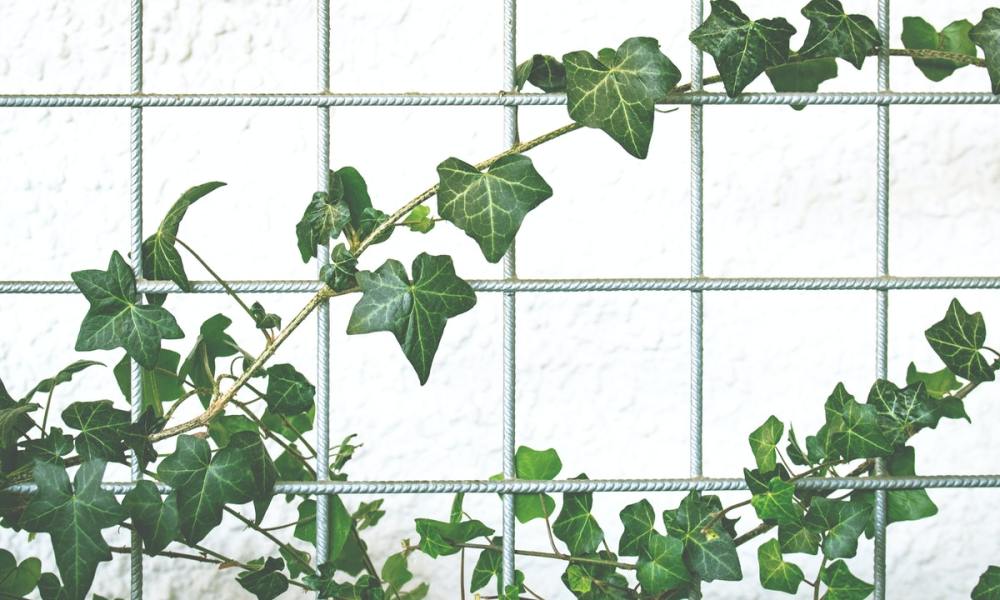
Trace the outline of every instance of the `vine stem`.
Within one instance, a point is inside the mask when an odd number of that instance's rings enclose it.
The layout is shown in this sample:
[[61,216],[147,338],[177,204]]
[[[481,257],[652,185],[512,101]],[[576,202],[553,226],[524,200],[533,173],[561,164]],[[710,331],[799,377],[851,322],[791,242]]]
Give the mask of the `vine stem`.
[[181,239],[175,237],[174,241],[178,243],[202,265],[208,272],[239,305],[247,314],[250,318],[256,322],[251,310],[237,293],[229,285],[226,281],[219,276],[195,250]]
[[[515,549],[514,553],[518,555],[542,558],[549,558],[561,560],[573,563],[588,564],[602,566],[610,566],[617,569],[628,570],[636,570],[636,565],[628,563],[623,563],[598,559],[571,556],[567,555],[548,552]],[[498,552],[502,551],[500,547],[492,544],[463,543],[456,545],[461,548],[484,550],[488,550]]]

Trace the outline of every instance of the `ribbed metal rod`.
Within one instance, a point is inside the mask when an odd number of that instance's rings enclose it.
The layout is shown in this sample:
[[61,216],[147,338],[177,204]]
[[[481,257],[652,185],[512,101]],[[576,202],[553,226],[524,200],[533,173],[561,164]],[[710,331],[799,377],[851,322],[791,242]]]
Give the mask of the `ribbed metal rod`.
[[[483,92],[479,93],[396,93],[364,94],[360,93],[208,94],[15,94],[0,95],[0,108],[102,108],[125,107],[169,108],[198,107],[315,107],[386,106],[414,107],[431,106],[520,106],[563,105],[567,102],[564,94]],[[705,105],[787,105],[792,104],[815,105],[973,105],[1000,104],[1000,96],[985,92],[838,92],[798,93],[746,93],[732,99],[723,93],[704,92],[669,96],[660,105],[700,104]]]
[[[703,357],[704,299],[701,290],[691,292],[690,305],[690,372],[689,395],[689,472],[692,477],[700,477],[703,473]],[[690,272],[692,278],[700,278],[704,275],[703,262],[704,254],[703,243],[703,106],[695,103],[691,108],[690,131]],[[696,93],[701,91],[703,82],[703,53],[692,43],[691,48],[691,72],[692,90]],[[703,0],[691,0],[691,26],[693,30],[699,27],[703,20]]]

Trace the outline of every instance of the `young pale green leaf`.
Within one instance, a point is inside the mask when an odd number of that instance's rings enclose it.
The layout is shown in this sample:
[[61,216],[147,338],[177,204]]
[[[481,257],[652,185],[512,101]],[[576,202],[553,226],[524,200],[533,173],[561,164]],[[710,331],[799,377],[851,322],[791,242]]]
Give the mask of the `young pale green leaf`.
[[300,373],[290,364],[278,364],[267,369],[268,383],[264,398],[270,411],[277,414],[288,416],[294,416],[306,412],[315,405],[315,387]]
[[848,393],[842,384],[838,384],[833,393],[828,399],[825,406],[828,441],[827,451],[831,450],[848,460],[887,456],[892,453],[892,445],[885,437],[878,425],[875,406],[860,404]]
[[439,345],[447,320],[471,309],[476,303],[475,294],[469,284],[456,276],[451,258],[447,256],[434,256],[422,252],[413,261],[413,282],[410,281],[402,264],[391,258],[374,272],[360,271],[356,277],[364,295],[354,308],[347,327],[347,334],[360,334],[382,331],[393,333],[416,372],[421,384],[426,383],[435,353]]
[[287,577],[281,572],[284,567],[284,561],[279,558],[268,558],[264,560],[251,561],[250,565],[258,568],[242,571],[236,578],[239,585],[252,594],[259,600],[272,600],[287,591],[289,585]]
[[989,566],[985,572],[980,577],[975,587],[972,591],[971,596],[972,600],[1000,600],[1000,567],[996,566]]
[[784,481],[779,477],[775,477],[770,480],[767,492],[752,495],[751,503],[759,517],[763,520],[772,520],[780,524],[788,524],[800,522],[802,515],[802,508],[794,501],[795,488],[794,484]]
[[30,400],[35,393],[49,393],[53,391],[55,387],[61,384],[70,382],[75,374],[93,366],[107,366],[100,362],[89,360],[78,360],[65,367],[53,376],[42,380],[30,391],[26,395],[25,400]]
[[184,335],[171,314],[160,306],[141,305],[137,303],[135,278],[131,269],[116,250],[112,255],[107,271],[87,270],[72,273],[73,280],[90,303],[90,308],[83,320],[75,347],[76,351],[108,350],[120,347],[144,367],[153,368],[156,363],[162,339],[179,339]]
[[678,539],[661,535],[655,532],[651,532],[646,543],[640,549],[640,555],[636,566],[637,570],[637,578],[644,594],[659,594],[686,584],[691,578],[683,559],[684,544]]
[[412,231],[420,233],[427,233],[433,229],[435,222],[431,216],[431,212],[429,207],[425,205],[421,205],[414,208],[399,224],[399,225],[408,227]]
[[[328,524],[329,561],[335,561],[340,558],[350,537],[352,524],[352,517],[338,495],[331,495],[330,502]],[[305,541],[316,546],[316,504],[314,499],[302,500],[298,507],[298,523],[295,528],[293,534],[295,538]]]
[[801,569],[796,565],[783,560],[781,548],[777,539],[772,539],[761,545],[758,549],[759,577],[762,587],[766,589],[791,594],[795,594],[804,579],[804,575]]
[[205,407],[211,401],[216,369],[216,359],[224,357],[232,356],[242,351],[237,343],[225,331],[232,322],[229,318],[222,314],[216,314],[205,321],[201,326],[199,335],[192,350],[185,360],[177,376],[182,380],[190,378],[198,390],[198,395]]
[[[957,299],[953,299],[944,319],[926,330],[925,335],[932,348],[953,373],[971,382],[976,383],[994,380],[995,374],[988,361],[980,351],[984,347],[986,336],[985,322],[981,313],[968,314]],[[997,18],[1000,23],[1000,9],[997,9]]]
[[981,21],[970,30],[969,37],[975,44],[983,49],[987,68],[992,84],[992,90],[994,94],[1000,94],[1000,8],[992,7],[984,10]]
[[[556,538],[564,542],[572,555],[577,556],[595,552],[604,538],[604,533],[592,512],[593,498],[593,493],[563,493],[563,506],[553,525],[553,532]],[[584,473],[572,479],[584,480],[588,479]]]
[[[917,49],[934,50],[966,55],[973,58],[977,56],[976,46],[968,36],[973,25],[965,19],[951,23],[939,33],[932,24],[920,17],[904,17],[901,37],[904,47],[908,49]],[[913,58],[914,65],[930,80],[938,82],[953,74],[955,70],[968,65],[969,63],[943,59],[929,59]]]
[[[765,73],[776,92],[809,93],[817,92],[821,83],[837,77],[838,73],[836,60],[832,58],[816,58],[796,61],[778,65],[768,68]],[[792,108],[796,110],[801,110],[806,106],[801,104],[791,104]]]
[[857,552],[858,538],[865,529],[867,523],[871,516],[871,507],[855,502],[837,501],[822,497],[817,497],[812,500],[804,521],[807,526],[819,531],[824,532],[822,546],[825,556],[830,559],[853,557]]
[[759,469],[763,472],[768,472],[776,469],[776,448],[784,432],[784,424],[772,415],[759,427],[749,434],[749,444]]
[[813,555],[817,553],[821,540],[821,534],[806,526],[799,523],[786,523],[778,526],[778,539],[782,553],[801,553]]
[[315,192],[308,204],[302,217],[296,226],[296,235],[301,258],[306,263],[317,256],[318,247],[329,243],[329,239],[336,239],[341,233],[343,229],[351,220],[350,208],[340,197],[324,192]]
[[619,513],[624,529],[619,542],[619,556],[639,556],[641,549],[647,546],[650,538],[655,532],[655,513],[649,501],[644,499],[627,506]]
[[416,531],[421,537],[418,544],[419,549],[432,558],[456,554],[461,550],[460,545],[468,542],[478,537],[487,537],[492,535],[495,531],[479,521],[471,520],[455,523],[437,521],[429,519],[417,518],[415,522]]
[[[159,417],[163,415],[163,403],[173,401],[181,397],[183,390],[182,383],[177,373],[181,357],[178,353],[162,348],[157,359],[156,366],[152,369],[142,368],[142,400],[143,408],[151,407]],[[113,373],[119,388],[126,399],[131,401],[131,363],[126,355],[113,368]]]
[[839,0],[812,0],[800,11],[811,23],[804,43],[799,52],[804,58],[842,58],[860,70],[863,65],[865,58],[880,45],[878,32],[872,20],[867,16],[855,14],[847,15]]
[[684,555],[686,563],[702,580],[708,582],[716,580],[737,581],[742,579],[742,572],[732,534],[724,519],[717,519],[716,515],[723,509],[717,496],[702,496],[698,491],[692,491],[681,502],[677,509],[664,511],[663,518],[669,535],[682,540],[685,546]]
[[[181,257],[176,247],[176,238],[180,223],[191,205],[204,196],[226,184],[222,182],[209,182],[191,188],[184,192],[167,212],[156,232],[142,243],[143,277],[150,280],[169,280],[174,282],[184,291],[190,291],[191,287],[185,271]],[[167,294],[147,294],[147,300],[153,305],[162,305]]]
[[518,65],[515,72],[515,89],[520,91],[526,83],[530,83],[545,92],[551,93],[562,92],[566,91],[566,70],[563,64],[556,58],[548,55],[535,54],[528,60]]
[[789,40],[796,30],[783,18],[752,20],[731,0],[711,0],[711,14],[703,24],[690,34],[689,39],[701,50],[713,56],[728,95],[733,98],[768,68],[786,63],[789,55]]
[[603,50],[596,58],[587,51],[572,52],[564,56],[568,110],[570,117],[583,125],[603,130],[630,154],[641,159],[646,157],[653,130],[656,102],[664,98],[680,80],[680,70],[659,50],[659,44],[654,38],[634,37],[623,42],[617,51]]
[[820,579],[827,587],[827,593],[823,596],[824,600],[864,600],[874,591],[874,587],[854,576],[843,561],[838,560],[826,566],[820,573]]
[[950,370],[945,368],[935,372],[925,373],[918,371],[914,363],[912,361],[907,368],[906,381],[907,385],[912,385],[918,383],[922,383],[926,389],[927,393],[932,400],[940,400],[953,391],[961,388],[961,384]]
[[135,529],[142,538],[144,550],[152,554],[157,554],[176,538],[179,532],[176,492],[172,492],[163,498],[155,484],[149,481],[139,481],[134,488],[125,495],[122,501],[122,506],[129,516]]
[[903,443],[920,429],[928,427],[936,427],[939,418],[923,384],[919,382],[901,389],[891,382],[881,379],[876,381],[869,393],[867,404],[876,409],[878,425],[888,441],[895,446]]
[[[550,449],[538,451],[521,445],[515,453],[515,469],[517,478],[529,480],[553,480],[561,470],[562,464],[556,450]],[[521,495],[515,496],[515,515],[522,524],[537,518],[544,518],[552,515],[555,509],[555,501],[546,493],[536,495]]]
[[439,176],[438,211],[442,218],[451,222],[476,241],[487,260],[496,263],[502,258],[513,241],[525,216],[542,202],[552,196],[552,190],[535,169],[530,159],[524,155],[516,154],[499,159],[486,171],[480,171],[475,167],[456,158],[448,158],[437,166]]
[[112,403],[109,399],[91,402],[74,402],[62,412],[62,420],[69,427],[80,431],[75,440],[76,450],[84,460],[99,459],[122,462],[124,449],[123,437],[130,422],[130,413],[113,407]]
[[64,466],[37,462],[34,468],[34,480],[38,486],[38,491],[32,498],[20,520],[19,526],[31,532],[45,532],[49,534],[65,592],[69,600],[82,600],[90,589],[99,562],[111,560],[111,552],[102,535],[102,529],[118,525],[127,516],[112,493],[100,489],[106,463],[101,460],[83,462],[75,474],[72,487]]
[[29,595],[35,588],[41,576],[41,562],[38,558],[32,557],[27,558],[18,564],[13,554],[6,550],[0,548],[0,597],[12,597],[16,598]]

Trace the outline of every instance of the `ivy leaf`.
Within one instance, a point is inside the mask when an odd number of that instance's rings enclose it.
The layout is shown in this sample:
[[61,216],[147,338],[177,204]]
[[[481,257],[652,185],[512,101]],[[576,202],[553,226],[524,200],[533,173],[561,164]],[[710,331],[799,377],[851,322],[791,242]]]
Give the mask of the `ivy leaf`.
[[786,63],[789,55],[789,40],[796,30],[783,18],[750,20],[732,0],[711,0],[711,14],[703,24],[690,34],[689,39],[701,50],[713,56],[728,95],[733,98],[768,68]]
[[[953,373],[971,382],[976,383],[994,380],[995,376],[989,362],[980,351],[984,347],[986,335],[985,323],[981,313],[968,314],[957,299],[953,299],[944,319],[926,330],[925,335],[932,348]],[[1000,23],[1000,9],[997,9],[997,18]]]
[[831,448],[848,460],[887,456],[892,453],[892,445],[884,436],[877,424],[877,414],[874,406],[860,404],[847,392],[842,383],[838,383],[833,393],[828,399],[825,406],[829,439]]
[[824,532],[822,545],[825,556],[830,559],[854,557],[857,550],[858,539],[871,516],[871,508],[860,503],[832,500],[822,497],[816,497],[812,501],[805,517],[805,524],[817,530]]
[[888,381],[879,379],[870,390],[867,403],[875,408],[879,426],[889,442],[894,445],[902,444],[920,429],[927,427],[935,427],[939,419],[923,384],[919,382],[903,389]]
[[35,393],[49,393],[53,391],[55,387],[61,384],[70,382],[75,374],[93,366],[107,366],[100,362],[89,360],[78,360],[65,367],[53,376],[42,380],[26,395],[25,400],[30,400]]
[[[328,556],[330,561],[337,561],[341,556],[350,537],[353,520],[339,496],[331,495],[329,500],[328,537],[329,542]],[[294,537],[316,546],[316,500],[308,499],[302,501],[298,507],[298,522],[293,533]]]
[[[636,597],[629,588],[630,584],[626,578],[616,571],[614,567],[608,565],[589,563],[570,563],[561,578],[563,583],[579,600],[631,600]],[[594,559],[607,562],[616,562],[617,558],[613,553],[603,551],[599,553],[584,555],[579,558]]]
[[[562,464],[557,452],[553,449],[539,451],[520,445],[515,454],[515,469],[517,478],[529,480],[553,480],[561,470]],[[537,518],[549,517],[555,511],[555,501],[546,493],[536,495],[515,495],[515,515],[522,524]]]
[[116,250],[110,259],[107,271],[93,270],[79,271],[72,273],[73,280],[90,303],[90,308],[81,325],[75,349],[79,351],[108,350],[120,347],[125,349],[129,356],[148,368],[155,367],[162,339],[179,339],[184,335],[171,314],[160,306],[141,305],[137,303],[135,279],[131,269]]
[[38,558],[32,557],[27,558],[18,564],[13,554],[6,550],[0,548],[0,596],[21,597],[26,596],[34,590],[41,575],[41,562]]
[[[155,233],[142,243],[143,269],[143,277],[149,280],[165,280],[174,281],[184,292],[189,292],[191,287],[184,269],[183,262],[175,244],[180,223],[191,205],[204,196],[226,184],[222,182],[209,182],[191,188],[184,192],[167,212]],[[147,300],[154,305],[162,305],[167,294],[147,294]]]
[[208,425],[208,432],[212,440],[216,443],[217,447],[223,447],[229,444],[232,435],[241,431],[259,432],[259,428],[257,424],[244,415],[230,415],[222,414],[213,418]]
[[247,466],[247,474],[251,481],[251,486],[250,498],[254,501],[255,515],[255,523],[260,524],[273,497],[272,491],[277,478],[277,470],[266,449],[259,434],[255,432],[237,432],[232,435],[229,442],[223,450],[228,453],[238,454]]
[[264,307],[260,302],[254,302],[250,308],[250,315],[254,321],[257,329],[261,330],[280,329],[281,325],[281,319],[279,315],[272,313],[268,313]]
[[302,574],[311,574],[315,573],[310,564],[311,559],[310,554],[287,544],[278,548],[278,552],[285,561],[290,575],[293,579],[297,578]]
[[982,19],[969,33],[970,39],[978,46],[984,50],[986,65],[992,84],[992,90],[994,94],[1000,94],[1000,8],[990,7],[983,12]]
[[641,159],[646,157],[653,130],[656,102],[664,98],[680,80],[680,71],[660,50],[656,39],[645,37],[632,37],[622,43],[616,52],[606,51],[595,57],[587,51],[572,52],[564,56],[568,110],[570,117],[583,125],[603,130],[624,148],[631,155]]
[[972,600],[995,600],[1000,599],[1000,567],[994,566],[989,566],[985,572],[980,577],[977,584],[971,594]]
[[463,516],[463,508],[465,493],[463,492],[457,492],[453,499],[449,514],[449,522],[454,523],[460,522]]
[[677,509],[665,511],[663,517],[668,533],[684,542],[685,548],[684,556],[687,564],[702,580],[708,582],[716,580],[737,581],[742,579],[742,572],[732,535],[724,529],[722,520],[716,520],[715,515],[723,509],[717,496],[702,496],[698,491],[691,491],[681,502]]
[[80,431],[75,440],[76,450],[84,460],[97,459],[120,462],[124,461],[123,453],[124,449],[123,438],[125,430],[130,423],[130,412],[114,408],[110,400],[102,400],[92,402],[76,402],[67,407],[62,414],[62,420],[67,426]]
[[[817,92],[821,83],[837,77],[838,73],[836,60],[832,58],[818,58],[796,61],[778,65],[768,68],[765,72],[773,87],[776,92],[809,93]],[[801,104],[792,104],[791,107],[796,110],[802,110],[806,106]]]
[[788,434],[788,445],[786,449],[788,456],[792,463],[801,466],[808,466],[812,465],[806,453],[801,446],[795,433],[794,429],[790,424]]
[[351,226],[356,231],[361,231],[361,220],[365,210],[372,208],[372,202],[368,193],[367,184],[359,172],[353,167],[347,166],[330,172],[330,186],[331,194],[340,196],[349,208]]
[[[942,51],[966,55],[974,58],[977,54],[976,47],[969,36],[972,24],[966,20],[953,21],[939,33],[935,27],[921,17],[904,17],[901,37],[904,47],[908,49],[922,49]],[[954,71],[967,65],[968,63],[942,59],[927,59],[913,58],[914,65],[930,80],[939,82],[951,75]]]
[[468,311],[476,304],[476,297],[470,285],[456,276],[451,258],[447,256],[434,256],[422,252],[413,261],[413,283],[409,280],[402,264],[391,258],[374,272],[358,272],[357,279],[364,296],[353,309],[347,329],[347,334],[361,334],[387,330],[393,333],[416,372],[421,384],[426,383],[433,359],[448,319]]
[[515,72],[515,90],[520,91],[526,83],[530,83],[545,92],[551,93],[564,92],[566,88],[566,70],[563,64],[556,58],[548,55],[535,54],[530,58],[517,66]]
[[421,537],[418,544],[419,549],[432,558],[456,554],[460,551],[459,545],[466,543],[478,537],[487,537],[492,535],[495,531],[479,521],[471,520],[455,523],[437,521],[429,519],[419,518],[415,520],[415,529]]
[[678,587],[690,581],[690,576],[684,562],[683,557],[684,544],[678,539],[661,535],[652,531],[645,545],[641,546],[639,558],[637,565],[637,578],[644,594],[658,594]]
[[54,463],[61,465],[61,458],[69,454],[73,449],[73,436],[64,434],[62,429],[58,427],[51,427],[45,438],[29,440],[23,443],[25,450],[33,461],[38,461]]
[[763,472],[773,471],[776,467],[776,448],[784,432],[784,426],[782,422],[772,415],[759,427],[749,434],[749,443],[759,469]]
[[266,409],[261,417],[261,421],[267,429],[280,435],[293,442],[302,438],[304,433],[312,429],[315,418],[315,404],[305,412],[289,417],[272,412],[270,409]]
[[[502,583],[502,557],[499,551],[491,549],[483,549],[480,554],[474,566],[470,583],[470,592],[474,593],[485,587],[496,577],[497,585],[498,595],[502,597],[501,593]],[[515,570],[515,581],[518,587],[518,591],[523,591],[524,574],[519,570]],[[497,547],[502,547],[503,537],[493,537],[490,545]]]
[[399,224],[407,227],[412,231],[420,233],[427,233],[433,229],[435,222],[430,215],[430,208],[425,205],[419,205],[412,210]]
[[784,481],[779,477],[775,477],[770,480],[768,489],[765,493],[752,495],[751,503],[761,520],[773,520],[779,524],[798,523],[802,516],[802,510],[794,501],[795,488],[794,484]]
[[392,594],[398,594],[404,585],[413,579],[413,574],[409,571],[407,563],[407,555],[403,552],[389,556],[384,563],[380,573],[382,581],[388,585],[388,591]]
[[[938,508],[930,498],[926,490],[921,489],[911,490],[892,490],[887,492],[887,520],[889,524],[897,522],[919,520],[937,514]],[[903,446],[886,460],[886,470],[889,475],[894,476],[912,477],[916,475],[915,470],[915,455],[914,448],[909,446]],[[874,508],[874,493],[855,491],[852,495],[852,501],[859,502]],[[865,535],[871,538],[874,534],[874,521],[870,520],[866,526]]]
[[68,600],[69,596],[61,584],[57,576],[52,573],[42,573],[38,582],[38,589],[42,600]]
[[177,376],[182,380],[190,378],[192,383],[198,388],[198,396],[206,407],[211,399],[216,369],[215,363],[218,358],[232,356],[242,351],[236,342],[225,331],[232,322],[229,318],[222,314],[216,314],[204,322],[201,326],[199,335],[192,350],[185,360]]
[[259,600],[272,600],[286,591],[289,586],[288,579],[281,571],[284,567],[284,562],[281,558],[269,558],[262,560],[251,561],[250,566],[257,567],[253,570],[246,570],[237,575],[237,581],[239,585],[255,596]]
[[815,555],[821,542],[821,534],[806,526],[799,523],[787,523],[778,526],[778,539],[782,553],[801,553]]
[[624,529],[619,542],[619,556],[639,556],[640,550],[648,545],[650,537],[655,533],[655,514],[651,504],[645,499],[627,506],[619,513]]
[[308,263],[310,259],[316,257],[318,246],[328,243],[330,239],[336,239],[351,219],[350,209],[337,193],[315,192],[308,204],[302,217],[296,226],[296,233],[299,251],[303,262]]
[[782,555],[778,539],[772,539],[761,545],[758,549],[759,575],[762,587],[769,590],[795,594],[804,579],[804,575],[802,571],[797,565],[784,561]]
[[27,507],[19,523],[22,528],[32,532],[47,532],[50,536],[57,564],[66,594],[71,600],[83,599],[90,588],[99,562],[112,560],[110,550],[101,533],[102,529],[118,525],[126,516],[112,493],[100,489],[106,463],[100,459],[83,463],[75,474],[72,486],[64,467],[45,463],[35,463],[34,479],[39,489]]
[[154,483],[145,480],[137,482],[135,487],[123,497],[122,506],[129,516],[136,530],[142,538],[144,550],[152,554],[157,554],[163,550],[176,538],[179,531],[176,498],[176,491],[163,498]]
[[859,579],[852,574],[844,562],[838,560],[830,564],[823,569],[820,575],[821,580],[828,588],[826,594],[823,596],[824,600],[862,600],[868,597],[874,590],[873,586]]
[[[563,493],[563,506],[553,525],[553,532],[556,537],[565,543],[570,553],[576,556],[595,552],[604,538],[604,534],[592,512],[593,493]],[[572,479],[583,480],[589,479],[584,473]]]
[[315,387],[300,373],[290,364],[277,364],[267,369],[268,381],[267,389],[264,397],[269,410],[277,414],[288,416],[294,416],[306,412],[314,406],[315,396]]
[[865,58],[880,45],[880,39],[875,24],[867,16],[856,14],[847,15],[839,0],[812,0],[800,11],[811,23],[804,43],[799,53],[806,58],[843,58],[858,69],[862,68]]
[[961,384],[950,370],[946,368],[930,373],[919,372],[912,361],[908,367],[906,377],[906,384],[911,385],[918,383],[923,383],[929,397],[934,400],[940,400],[953,391],[961,388]]
[[356,286],[357,260],[342,242],[332,249],[330,263],[322,266],[320,274],[320,278],[334,291],[344,291]]
[[[163,415],[163,403],[178,399],[183,393],[182,383],[177,374],[177,370],[180,362],[180,355],[170,350],[161,349],[157,359],[156,366],[152,369],[142,367],[142,399],[144,408],[151,406],[158,416]],[[131,365],[128,357],[124,356],[114,367],[113,374],[120,390],[127,400],[131,401]]]
[[439,176],[438,211],[442,218],[448,220],[476,241],[487,260],[494,263],[502,258],[513,241],[525,216],[542,202],[552,196],[552,189],[536,171],[530,159],[524,155],[516,154],[501,158],[484,171],[453,157],[447,159],[438,165],[437,170]]
[[0,449],[5,449],[14,446],[18,438],[31,428],[33,422],[27,414],[40,408],[38,405],[24,402],[12,404],[0,409]]
[[148,464],[156,460],[158,455],[153,443],[149,440],[149,436],[162,430],[166,423],[162,417],[157,415],[152,407],[147,407],[136,421],[127,425],[122,433],[122,440],[127,448],[131,450],[141,468],[145,469]]
[[[367,207],[362,211],[360,219],[360,238],[366,238],[372,234],[381,225],[389,220],[389,215],[382,211],[371,207]],[[387,241],[391,236],[395,227],[388,227],[373,240],[371,244],[378,244]]]

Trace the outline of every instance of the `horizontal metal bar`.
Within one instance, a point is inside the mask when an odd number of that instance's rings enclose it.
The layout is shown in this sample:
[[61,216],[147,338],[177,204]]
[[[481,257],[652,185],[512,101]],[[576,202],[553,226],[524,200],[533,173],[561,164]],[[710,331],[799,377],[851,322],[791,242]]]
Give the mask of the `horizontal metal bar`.
[[[480,292],[575,292],[646,291],[824,291],[947,289],[1000,289],[1000,276],[977,276],[923,277],[845,277],[729,278],[640,278],[618,279],[570,279],[470,280],[471,287]],[[321,282],[309,280],[241,280],[229,282],[234,291],[250,293],[313,293],[322,287]],[[79,292],[73,281],[0,281],[0,294],[70,294]],[[144,280],[137,283],[139,292],[184,293],[173,282]],[[215,281],[194,281],[190,293],[224,293],[223,287]]]
[[[667,492],[696,490],[703,491],[739,491],[748,489],[743,478],[680,478],[676,479],[606,479],[584,480],[436,480],[414,481],[339,481],[279,482],[274,487],[274,494],[314,495],[319,494],[385,494],[502,493],[519,494],[593,492]],[[978,489],[983,488],[1000,488],[1000,475],[941,475],[908,477],[855,477],[805,478],[794,482],[797,488],[817,490],[859,489],[864,490],[896,490],[938,488]],[[125,494],[135,486],[133,482],[107,482],[102,484],[104,489],[119,494]],[[34,493],[37,489],[34,484],[17,484],[3,490],[15,493]],[[161,493],[169,493],[170,487],[158,483]]]
[[[497,106],[566,105],[566,94],[486,92],[482,93],[289,93],[264,94],[256,93],[210,94],[0,94],[0,108],[30,108],[195,107],[337,107],[360,106]],[[1000,96],[985,92],[832,92],[810,93],[748,93],[732,98],[723,93],[698,92],[668,96],[658,104],[665,105],[761,105],[805,104],[810,105],[964,105],[1000,104]]]

